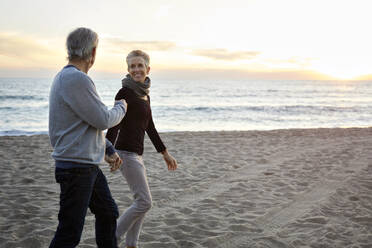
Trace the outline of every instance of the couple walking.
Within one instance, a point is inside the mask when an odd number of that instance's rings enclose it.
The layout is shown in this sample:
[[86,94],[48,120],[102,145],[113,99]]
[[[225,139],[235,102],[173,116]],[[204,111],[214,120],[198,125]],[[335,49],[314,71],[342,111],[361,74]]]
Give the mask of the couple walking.
[[[98,42],[98,35],[88,28],[78,28],[70,33],[66,43],[68,55],[68,64],[56,76],[51,87],[49,105],[49,135],[53,150],[52,156],[55,160],[55,177],[60,186],[60,207],[58,215],[59,223],[54,237],[50,245],[51,248],[66,248],[75,247],[79,244],[88,207],[95,217],[96,244],[101,248],[117,248],[117,239],[126,234],[126,247],[136,247],[145,214],[150,209],[152,200],[146,176],[146,169],[142,160],[144,136],[147,133],[158,152],[162,154],[169,170],[177,169],[177,161],[169,154],[156,129],[151,114],[149,91],[151,82],[148,76],[150,69],[148,55],[140,50],[136,50],[129,53],[126,59],[129,74],[122,80],[122,87],[117,94],[113,108],[109,109],[103,104],[96,91],[94,83],[87,74],[95,61]],[[111,172],[120,169],[134,196],[134,203],[119,217],[118,208],[110,192],[106,178],[98,166],[104,160],[110,164]],[[103,132],[106,128],[108,130],[105,138]]]

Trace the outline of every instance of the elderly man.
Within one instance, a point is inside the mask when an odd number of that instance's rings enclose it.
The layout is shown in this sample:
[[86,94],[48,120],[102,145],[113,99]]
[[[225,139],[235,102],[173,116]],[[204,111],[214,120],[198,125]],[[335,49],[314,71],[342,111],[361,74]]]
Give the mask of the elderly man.
[[95,216],[96,222],[96,242],[98,247],[117,248],[117,242],[115,237],[118,209],[112,197],[105,177],[99,167],[104,158],[110,165],[112,171],[120,167],[121,161],[111,143],[104,138],[103,130],[119,124],[125,114],[127,106],[125,100],[116,101],[114,107],[109,110],[102,102],[96,91],[94,83],[87,74],[94,63],[98,41],[98,35],[88,28],[78,28],[70,33],[67,39],[68,63],[55,77],[50,91],[49,108],[49,135],[51,143],[54,149],[52,155],[55,160],[55,177],[60,186],[60,208],[58,216],[59,223],[54,238],[49,246],[54,248],[61,247],[65,248],[76,247],[80,240],[88,207]]

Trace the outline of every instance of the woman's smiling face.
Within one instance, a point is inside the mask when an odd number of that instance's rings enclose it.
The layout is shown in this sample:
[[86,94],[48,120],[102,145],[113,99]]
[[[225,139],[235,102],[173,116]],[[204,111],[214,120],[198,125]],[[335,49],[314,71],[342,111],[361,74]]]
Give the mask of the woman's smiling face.
[[128,71],[134,81],[144,83],[147,76],[150,70],[150,67],[147,67],[145,63],[145,61],[142,57],[136,56],[137,57],[132,57],[128,59]]

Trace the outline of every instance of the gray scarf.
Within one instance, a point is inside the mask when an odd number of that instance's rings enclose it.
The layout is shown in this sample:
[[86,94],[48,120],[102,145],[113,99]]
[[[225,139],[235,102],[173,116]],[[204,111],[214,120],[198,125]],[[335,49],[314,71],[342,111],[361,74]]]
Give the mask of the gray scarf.
[[131,74],[127,74],[125,78],[122,81],[122,86],[125,87],[132,89],[138,96],[143,97],[149,94],[149,89],[151,85],[151,81],[149,77],[146,77],[145,82],[143,83],[138,82],[134,81],[130,75]]

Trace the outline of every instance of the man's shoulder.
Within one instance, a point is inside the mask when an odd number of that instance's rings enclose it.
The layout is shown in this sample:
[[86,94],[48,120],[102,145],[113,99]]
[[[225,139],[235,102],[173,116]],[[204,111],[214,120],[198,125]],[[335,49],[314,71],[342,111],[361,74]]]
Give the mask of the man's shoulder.
[[88,75],[83,72],[79,70],[74,67],[66,67],[68,68],[63,68],[60,73],[65,79],[69,78],[70,79],[77,79],[86,80],[90,81],[90,79]]
[[64,85],[64,86],[69,87],[71,86],[76,87],[80,87],[78,86],[84,87],[89,86],[93,84],[93,82],[88,75],[74,68],[64,68],[60,73],[60,79]]

